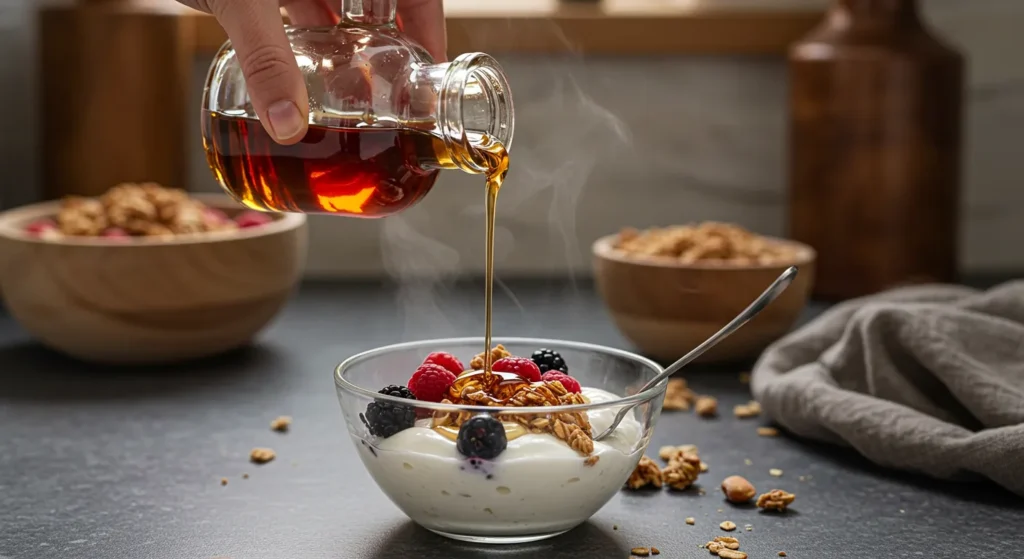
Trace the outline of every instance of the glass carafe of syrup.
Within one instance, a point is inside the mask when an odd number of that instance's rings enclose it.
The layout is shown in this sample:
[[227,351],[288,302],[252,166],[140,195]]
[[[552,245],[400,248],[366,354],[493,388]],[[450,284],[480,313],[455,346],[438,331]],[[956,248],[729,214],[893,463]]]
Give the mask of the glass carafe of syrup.
[[215,56],[204,90],[202,131],[207,160],[222,188],[246,206],[261,211],[319,213],[371,218],[389,216],[410,207],[429,192],[441,169],[458,169],[500,181],[507,169],[507,150],[514,134],[513,107],[506,75],[494,59],[483,53],[462,54],[449,63],[435,64],[428,53],[401,33],[395,22],[395,0],[343,0],[340,24],[321,28],[289,27],[285,30],[309,94],[309,131],[296,145],[278,145],[261,126],[248,95],[237,53],[228,41]]

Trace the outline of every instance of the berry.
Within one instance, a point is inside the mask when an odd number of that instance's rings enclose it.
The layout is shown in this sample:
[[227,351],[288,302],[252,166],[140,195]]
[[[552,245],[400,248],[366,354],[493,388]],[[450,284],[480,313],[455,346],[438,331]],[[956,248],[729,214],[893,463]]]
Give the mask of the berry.
[[129,234],[123,229],[116,227],[113,227],[105,229],[100,236],[104,238],[122,240],[127,240],[131,238]]
[[203,220],[208,226],[219,227],[231,222],[231,218],[226,213],[219,209],[207,207],[203,211]]
[[425,364],[436,364],[455,374],[457,376],[466,370],[460,360],[451,354],[446,352],[433,352],[428,355],[423,362]]
[[492,371],[497,372],[514,373],[529,382],[537,382],[541,380],[541,371],[534,362],[527,358],[511,356],[503,358],[496,361],[492,364]]
[[488,415],[478,415],[466,421],[461,425],[457,439],[457,449],[463,456],[487,459],[494,459],[507,448],[507,439],[504,427],[500,421]]
[[564,360],[560,354],[553,350],[544,348],[536,350],[532,355],[531,359],[538,367],[542,373],[553,371],[559,371],[568,374],[568,368]]
[[244,228],[260,226],[267,224],[273,221],[273,218],[263,213],[255,211],[245,211],[235,217],[235,221],[239,228]]
[[429,363],[423,363],[413,374],[408,383],[409,389],[420,401],[440,402],[446,395],[449,388],[456,380],[456,375],[439,364]]
[[546,373],[542,376],[542,380],[546,382],[559,381],[568,392],[581,393],[581,386],[577,380],[567,374],[557,371],[551,371]]
[[58,230],[57,224],[51,219],[43,218],[45,219],[40,219],[28,224],[24,229],[24,233],[34,236],[42,236],[49,232]]
[[[414,425],[416,418],[416,412],[414,407],[380,401],[374,401],[368,405],[364,414],[359,415],[371,434],[378,437],[387,438]],[[412,400],[416,399],[412,392],[406,387],[391,385],[377,392],[383,394]]]

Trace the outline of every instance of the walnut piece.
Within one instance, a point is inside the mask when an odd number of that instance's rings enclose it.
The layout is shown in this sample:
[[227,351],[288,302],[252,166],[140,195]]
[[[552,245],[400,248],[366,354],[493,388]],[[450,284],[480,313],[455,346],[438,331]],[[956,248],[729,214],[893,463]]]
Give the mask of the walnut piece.
[[664,483],[674,490],[684,490],[690,487],[700,474],[700,460],[698,455],[694,453],[684,452],[680,452],[670,458],[668,464],[661,472]]
[[722,530],[727,531],[734,531],[736,528],[736,524],[731,521],[723,521],[719,526]]
[[651,549],[644,547],[636,547],[631,549],[630,553],[634,556],[641,557],[648,557],[651,553]]
[[[510,352],[506,350],[502,344],[498,344],[490,350],[491,359],[491,363],[503,358],[511,356]],[[473,370],[483,370],[485,366],[485,353],[481,352],[472,358],[470,362],[470,368]]]
[[757,435],[765,437],[774,437],[779,435],[778,429],[771,427],[757,427]]
[[669,379],[666,389],[663,405],[663,410],[679,410],[684,411],[689,410],[691,406],[696,401],[697,396],[693,391],[689,389],[685,380],[680,378]]
[[692,517],[688,517],[685,519],[685,523],[688,525],[694,525],[695,523],[695,519]]
[[698,415],[702,417],[709,418],[713,417],[717,415],[717,399],[709,396],[700,396],[697,400],[695,406],[695,410]]
[[255,448],[251,451],[250,458],[251,461],[258,464],[264,464],[276,458],[276,454],[271,448]]
[[270,425],[271,429],[275,431],[282,432],[288,431],[292,422],[292,418],[289,416],[279,416],[272,421]]
[[795,495],[779,489],[773,489],[767,493],[761,494],[758,498],[756,502],[757,507],[768,510],[775,510],[783,513],[787,508],[795,499]]
[[95,199],[74,196],[64,199],[59,210],[56,220],[62,234],[74,236],[99,236],[108,226],[108,220],[102,203]]
[[747,559],[747,555],[745,552],[728,549],[723,549],[718,552],[718,556],[724,559]]
[[646,456],[642,456],[633,472],[626,481],[626,485],[629,489],[636,490],[652,484],[655,488],[661,488],[663,484],[662,473],[655,462]]

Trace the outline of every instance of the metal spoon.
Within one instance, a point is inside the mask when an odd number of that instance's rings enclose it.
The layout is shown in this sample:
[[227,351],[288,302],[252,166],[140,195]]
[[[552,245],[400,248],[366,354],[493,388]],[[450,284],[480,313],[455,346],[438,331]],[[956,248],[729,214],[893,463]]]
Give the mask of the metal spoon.
[[[641,388],[638,393],[649,389],[675,373],[743,326],[772,302],[791,284],[797,274],[798,270],[797,266],[790,266],[759,296],[746,308],[721,329],[688,353],[666,368],[663,372],[652,379]],[[638,404],[633,404],[620,410],[609,427],[592,438],[596,441],[600,440],[611,434],[630,410]]]

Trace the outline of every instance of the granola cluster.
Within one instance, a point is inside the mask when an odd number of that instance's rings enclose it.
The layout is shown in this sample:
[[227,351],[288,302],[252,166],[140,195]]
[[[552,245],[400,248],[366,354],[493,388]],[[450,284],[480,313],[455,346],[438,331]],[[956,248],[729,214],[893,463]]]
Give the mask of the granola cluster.
[[679,225],[662,228],[653,228],[641,231],[629,227],[620,231],[615,247],[630,255],[674,260],[686,264],[701,262],[735,265],[748,265],[755,264],[766,265],[792,261],[796,258],[796,250],[790,246],[761,236],[735,225],[715,222],[705,222],[697,224]]
[[687,411],[697,401],[698,395],[688,388],[686,380],[681,378],[676,378],[668,381],[663,404],[663,410],[670,410]]
[[163,187],[153,183],[125,183],[113,187],[97,199],[74,196],[65,198],[56,217],[57,230],[61,234],[69,236],[128,236],[169,237],[182,234],[238,229],[238,224],[218,210],[211,209],[201,202],[191,197],[183,190]]
[[[493,363],[503,358],[511,356],[511,353],[501,344],[497,344],[491,349],[490,353],[491,357],[490,362]],[[483,351],[472,358],[470,362],[470,368],[474,370],[482,370],[486,367],[485,359],[486,355]]]
[[[520,385],[513,394],[503,402],[495,400],[486,390],[481,379],[477,378],[466,382],[455,400],[445,399],[440,403],[482,405],[499,407],[537,407],[582,404],[588,403],[586,398],[578,393],[569,392],[557,381]],[[561,412],[563,413],[540,414],[500,413],[499,417],[503,420],[517,423],[531,433],[551,433],[580,454],[589,457],[593,452],[594,446],[590,421],[585,412]],[[469,412],[450,413],[446,412],[435,412],[432,422],[432,427],[459,427],[474,415]],[[495,349],[505,350],[499,345]]]
[[707,465],[700,460],[697,447],[693,445],[683,445],[681,446],[666,446],[659,449],[659,457],[668,463],[664,468],[659,468],[655,462],[646,456],[642,457],[634,471],[626,482],[626,486],[630,489],[638,489],[648,486],[660,488],[664,485],[674,490],[685,490],[691,486],[702,472],[707,471]]

